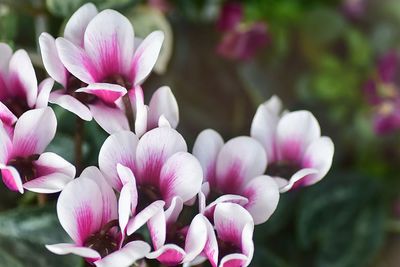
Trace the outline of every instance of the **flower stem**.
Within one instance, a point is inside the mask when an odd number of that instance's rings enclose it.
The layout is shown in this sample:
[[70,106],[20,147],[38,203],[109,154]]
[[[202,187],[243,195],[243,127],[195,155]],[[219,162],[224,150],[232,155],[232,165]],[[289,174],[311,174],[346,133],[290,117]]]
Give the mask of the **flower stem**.
[[75,138],[75,166],[78,174],[81,172],[82,168],[82,146],[84,130],[84,122],[81,118],[77,117],[76,121]]
[[47,201],[47,195],[45,194],[39,194],[37,195],[38,205],[41,207],[45,205]]
[[123,97],[123,101],[125,108],[125,113],[129,123],[129,128],[130,126],[131,131],[134,131],[134,118],[133,107],[132,107],[130,99],[128,94],[125,94]]

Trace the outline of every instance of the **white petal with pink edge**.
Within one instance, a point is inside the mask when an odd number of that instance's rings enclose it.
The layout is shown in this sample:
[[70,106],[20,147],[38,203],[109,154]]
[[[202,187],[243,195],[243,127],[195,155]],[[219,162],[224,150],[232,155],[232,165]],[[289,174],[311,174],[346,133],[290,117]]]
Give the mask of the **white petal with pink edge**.
[[242,206],[245,206],[249,201],[246,197],[238,195],[228,194],[227,194],[219,197],[208,205],[206,206],[202,212],[207,218],[213,218],[216,205],[220,203],[224,203],[226,202],[231,203],[235,203]]
[[90,248],[86,247],[78,246],[74,244],[64,243],[60,243],[58,244],[50,245],[46,245],[46,248],[50,251],[56,254],[60,255],[73,254],[86,258],[96,259],[100,259],[101,258],[100,254],[96,251]]
[[131,74],[133,78],[132,83],[135,85],[142,83],[145,78],[149,75],[153,68],[158,58],[164,39],[164,33],[160,31],[154,31],[147,36],[140,44],[137,48],[134,55],[132,64],[131,69]]
[[87,3],[79,8],[69,19],[65,26],[64,33],[64,37],[75,44],[75,45],[83,47],[84,38],[84,34],[88,24],[98,13],[97,9],[93,3]]
[[160,117],[163,116],[167,120],[169,124],[172,128],[176,128],[178,124],[179,120],[179,110],[177,102],[171,90],[168,86],[163,86],[155,91],[150,101],[149,105],[148,128],[151,129],[157,127]]
[[84,177],[89,179],[95,182],[99,187],[101,191],[103,203],[103,207],[102,224],[105,224],[113,220],[118,218],[117,201],[115,194],[112,188],[105,179],[103,175],[97,167],[91,166],[84,169],[79,177]]
[[98,14],[89,22],[84,35],[84,46],[87,53],[92,60],[96,64],[101,75],[102,79],[106,78],[111,75],[118,74],[122,74],[127,77],[129,77],[130,65],[133,57],[134,45],[134,34],[132,26],[128,19],[118,12],[110,9],[102,11]]
[[278,204],[280,195],[278,186],[274,180],[270,176],[262,175],[264,176],[259,176],[251,180],[245,187],[243,191],[243,195],[247,197],[249,202],[243,206],[247,209],[252,216],[255,224],[259,224],[263,223],[268,220],[275,210]]
[[101,99],[104,102],[109,104],[113,104],[116,100],[127,93],[127,90],[123,87],[119,85],[115,84],[105,83],[92,83],[87,86],[76,90],[76,92],[83,92],[94,95]]
[[242,254],[238,253],[233,253],[235,254],[230,254],[223,257],[220,262],[219,267],[244,267],[248,266],[247,261],[248,263],[248,257]]
[[207,228],[207,240],[204,249],[204,253],[207,257],[212,266],[215,267],[217,266],[218,262],[219,253],[218,244],[215,231],[213,226],[208,219],[205,219],[205,224]]
[[116,267],[114,266],[123,267],[128,267],[135,263],[136,261],[145,257],[150,251],[150,246],[143,241],[133,241],[126,244],[125,246],[118,250],[95,262],[94,261],[95,266],[100,267]]
[[74,241],[79,246],[83,245],[88,236],[100,230],[102,221],[103,207],[103,201],[100,188],[96,183],[89,179],[84,177],[81,177],[74,180],[67,185],[61,193],[57,202],[57,212],[59,220],[63,228]]
[[162,128],[156,128],[144,134],[141,138],[138,144],[136,154],[136,161],[139,175],[136,175],[137,183],[146,183],[154,186],[158,186],[160,177],[161,168],[169,157],[178,152],[187,152],[187,146],[185,141],[181,135],[175,130],[171,128],[164,127]]
[[318,172],[318,170],[317,169],[309,168],[305,168],[298,171],[294,174],[292,176],[289,181],[280,177],[275,177],[275,181],[276,181],[279,187],[280,192],[283,193],[287,192],[288,191],[293,187],[295,183],[305,178],[309,175],[317,174]]
[[55,104],[56,104],[69,111],[80,117],[82,119],[86,121],[90,121],[92,120],[92,116],[90,111],[88,107],[75,98],[70,95],[67,94],[61,90],[56,90],[58,91],[51,92],[49,98],[49,102]]
[[267,161],[266,154],[261,144],[256,140],[252,138],[244,136],[231,139],[223,146],[217,158],[216,173],[216,182],[218,189],[225,193],[238,194],[248,180],[264,173],[267,165]]
[[45,152],[39,156],[38,160],[33,162],[37,177],[23,184],[24,188],[30,191],[40,193],[52,193],[59,192],[70,182],[75,178],[75,167],[70,163],[58,155],[54,153],[50,152]]
[[165,244],[167,232],[167,223],[165,213],[163,209],[158,209],[158,210],[147,222],[147,228],[148,228],[153,247],[155,251],[159,250]]
[[201,132],[197,137],[194,143],[193,150],[193,154],[199,161],[203,169],[204,175],[204,180],[209,182],[214,186],[217,181],[214,181],[216,173],[216,164],[218,155],[224,144],[223,139],[219,133],[214,130],[210,129],[206,129]]
[[135,163],[136,153],[136,148],[139,140],[135,134],[129,131],[123,131],[111,135],[106,139],[101,148],[99,154],[99,167],[105,177],[112,187],[118,191],[122,189],[123,184],[118,174],[117,165],[120,164],[129,168],[132,170],[136,169]]
[[324,136],[314,141],[308,146],[304,155],[302,166],[306,167],[313,168],[318,170],[318,173],[310,175],[305,179],[305,185],[310,185],[315,183],[319,181],[326,175],[330,168],[332,164],[334,152],[334,145],[332,141],[329,137],[324,137]]
[[189,262],[195,259],[203,250],[205,246],[207,239],[207,228],[205,220],[206,220],[202,214],[197,214],[193,219],[190,225],[186,236],[185,245],[185,249],[186,255],[183,262]]
[[67,70],[73,75],[85,83],[89,84],[98,81],[99,77],[99,73],[94,63],[91,59],[82,48],[75,45],[71,42],[64,38],[60,37],[56,39],[56,45],[58,53],[61,61]]
[[35,107],[38,108],[44,108],[48,106],[48,104],[50,93],[54,85],[54,80],[50,78],[48,78],[44,80],[39,84],[39,91]]
[[58,54],[57,48],[55,43],[55,39],[48,33],[44,32],[39,37],[39,42],[40,50],[44,66],[47,72],[53,79],[59,83],[65,88],[67,87],[68,72],[61,61]]
[[21,178],[18,172],[14,167],[10,166],[6,166],[0,163],[0,167],[2,179],[5,185],[11,190],[20,192],[22,194],[24,191]]
[[13,141],[13,156],[28,156],[36,154],[41,154],[45,149],[54,137],[56,132],[57,122],[54,112],[50,107],[45,108],[30,110],[24,113],[18,120],[15,126]]
[[178,196],[185,202],[196,196],[200,192],[203,176],[201,165],[195,157],[189,153],[185,152],[178,152],[170,157],[163,166],[160,175],[160,189],[167,206],[169,206],[174,196]]
[[162,263],[166,265],[179,265],[184,259],[186,255],[185,251],[181,248],[178,246],[174,244],[166,244],[157,250],[153,252],[150,252],[146,257],[150,259],[156,259]]
[[0,141],[1,139],[0,148],[0,164],[1,164],[5,165],[7,162],[11,153],[12,148],[12,144],[9,136],[6,129],[5,129],[3,124],[0,120]]
[[183,203],[182,199],[178,196],[174,196],[172,200],[170,205],[166,211],[165,212],[165,220],[167,224],[171,224],[176,222],[180,214],[183,209]]
[[140,228],[142,226],[147,223],[149,219],[150,219],[156,214],[160,212],[164,212],[163,208],[166,202],[159,200],[152,203],[145,208],[134,216],[134,217],[129,220],[127,227],[127,234],[130,235]]
[[277,129],[277,137],[278,155],[280,160],[301,161],[304,152],[308,145],[316,139],[320,137],[320,127],[318,122],[314,116],[308,111],[296,111],[285,114],[281,119],[278,124]]
[[5,106],[1,101],[0,104],[0,121],[5,124],[8,125],[12,126],[17,120],[17,117],[9,110],[7,106]]
[[34,68],[28,54],[25,50],[17,50],[11,58],[9,65],[9,79],[10,91],[11,95],[22,97],[25,97],[29,107],[34,107],[36,100],[38,92],[37,84],[37,80]]
[[110,134],[121,131],[129,130],[129,124],[127,119],[123,111],[116,107],[111,107],[99,102],[95,104],[89,105],[89,108],[95,121],[99,124],[100,127]]

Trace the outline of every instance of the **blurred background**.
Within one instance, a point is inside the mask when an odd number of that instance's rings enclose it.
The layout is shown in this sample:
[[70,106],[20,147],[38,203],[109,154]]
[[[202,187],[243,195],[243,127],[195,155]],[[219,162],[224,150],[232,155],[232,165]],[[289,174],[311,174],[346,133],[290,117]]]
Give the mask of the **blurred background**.
[[[220,132],[226,140],[235,136],[249,134],[251,121],[257,106],[276,93],[290,110],[307,109],[314,113],[321,125],[323,135],[331,136],[335,144],[334,162],[330,172],[319,184],[282,195],[277,211],[267,223],[257,227],[255,235],[256,251],[251,266],[288,267],[306,266],[351,267],[363,266],[384,267],[400,266],[400,0],[250,0],[246,1],[198,0],[93,0],[99,9],[112,8],[119,10],[133,22],[136,36],[144,37],[153,30],[160,29],[166,33],[166,39],[155,71],[144,84],[146,98],[161,85],[170,85],[180,107],[180,123],[178,128],[191,146],[198,133],[204,128],[213,128]],[[46,251],[43,245],[63,241],[66,237],[56,218],[54,201],[57,196],[50,196],[49,204],[40,207],[36,205],[36,195],[28,193],[22,195],[9,191],[1,183],[0,188],[0,266],[44,266],[76,267],[84,265],[80,259],[70,256],[55,256]],[[30,52],[39,80],[46,78],[38,49],[37,38],[43,30],[55,36],[62,35],[64,23],[74,11],[87,1],[82,0],[0,0],[0,41],[8,43],[15,49],[23,48]],[[49,150],[57,152],[73,163],[73,143],[74,115],[54,106],[58,117],[58,133]],[[97,164],[97,153],[107,135],[92,122],[85,125],[84,159],[87,164]]]

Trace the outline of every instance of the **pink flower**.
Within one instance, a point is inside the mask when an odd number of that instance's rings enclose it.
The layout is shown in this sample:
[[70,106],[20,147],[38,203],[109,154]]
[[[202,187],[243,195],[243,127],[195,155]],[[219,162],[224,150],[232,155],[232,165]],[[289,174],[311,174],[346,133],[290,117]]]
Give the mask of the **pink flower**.
[[278,97],[274,96],[269,100],[259,106],[253,120],[251,128],[251,136],[262,143],[266,152],[269,163],[266,173],[275,178],[280,187],[280,192],[285,192],[289,190],[293,187],[306,186],[314,184],[323,178],[329,170],[331,166],[334,152],[334,146],[332,141],[329,137],[321,136],[321,132],[319,124],[315,117],[308,111],[298,111],[281,113],[282,104]]
[[13,137],[8,136],[2,124],[0,127],[0,167],[3,181],[9,189],[23,193],[24,188],[31,191],[41,193],[52,193],[60,191],[75,177],[75,169],[73,165],[54,153],[44,151],[54,137],[56,130],[56,118],[54,113],[51,108],[47,107],[46,108],[30,110],[24,113],[16,122]]
[[149,105],[144,105],[144,98],[142,89],[139,85],[135,89],[129,92],[132,106],[135,107],[136,114],[135,123],[135,131],[136,135],[141,136],[146,132],[159,126],[166,126],[176,128],[178,124],[179,120],[179,110],[177,102],[170,88],[166,86],[161,87],[155,91],[150,100]]
[[57,212],[59,220],[62,226],[74,242],[74,244],[63,243],[45,246],[52,252],[60,255],[73,254],[83,257],[89,262],[99,267],[116,266],[126,267],[130,266],[138,260],[144,257],[150,250],[150,246],[145,242],[138,240],[132,241],[125,238],[126,217],[128,216],[130,211],[127,205],[131,200],[123,194],[120,195],[118,202],[115,193],[107,183],[99,170],[95,167],[88,167],[82,173],[80,177],[69,183],[61,193],[57,203]]
[[254,223],[251,216],[244,208],[237,204],[231,203],[219,203],[215,209],[213,221],[214,227],[211,223],[207,221],[207,241],[204,249],[204,253],[208,258],[213,267],[244,267],[249,265],[252,259],[254,251],[254,246],[252,238],[254,227]]
[[183,204],[179,197],[171,205],[168,210],[158,212],[153,218],[148,221],[148,227],[154,248],[153,252],[149,253],[146,257],[150,259],[156,259],[163,264],[169,266],[175,266],[181,264],[188,263],[194,260],[203,250],[207,240],[207,230],[206,219],[202,214],[198,214],[188,223],[180,218],[181,212],[183,208]]
[[199,193],[203,175],[201,167],[196,158],[187,152],[187,148],[186,143],[181,135],[174,129],[167,127],[161,127],[148,131],[139,139],[133,132],[125,131],[113,134],[104,142],[99,154],[99,167],[107,180],[112,187],[118,191],[125,191],[132,196],[132,201],[131,206],[133,218],[129,222],[127,228],[127,234],[129,235],[135,231],[141,223],[137,222],[140,213],[148,213],[147,217],[152,217],[157,206],[153,208],[154,203],[161,200],[165,202],[168,209],[179,197],[179,201],[186,202],[192,199]]
[[44,64],[50,76],[64,86],[63,90],[54,92],[51,96],[50,101],[59,105],[74,113],[85,120],[91,120],[92,116],[102,128],[111,133],[121,130],[129,130],[129,123],[123,112],[123,104],[121,98],[129,90],[142,83],[145,78],[149,75],[158,57],[164,37],[163,33],[159,31],[153,32],[136,47],[134,47],[134,34],[132,26],[128,19],[114,10],[105,10],[99,13],[94,5],[89,3],[83,6],[75,12],[67,24],[64,33],[64,37],[60,37],[56,40],[47,33],[42,34],[39,40]]
[[49,94],[54,82],[52,79],[46,79],[38,87],[36,75],[31,61],[26,51],[24,50],[18,50],[13,55],[11,47],[4,43],[0,43],[0,119],[6,129],[12,136],[12,128],[19,117],[25,112],[31,109],[47,107]]
[[266,169],[267,163],[266,154],[261,144],[256,140],[250,137],[243,136],[234,138],[225,143],[220,135],[214,130],[208,129],[200,133],[195,142],[193,149],[193,153],[199,160],[202,166],[204,174],[204,182],[200,196],[200,209],[207,217],[212,219],[215,207],[218,203],[225,202],[234,202],[243,205],[250,213],[253,217],[256,224],[264,223],[272,214],[276,209],[279,199],[279,192],[278,187],[274,180],[269,176],[263,175]]
[[225,4],[224,4],[222,8],[217,22],[217,26],[220,31],[229,31],[235,29],[235,28],[241,21],[243,17],[243,5],[237,2],[229,2]]

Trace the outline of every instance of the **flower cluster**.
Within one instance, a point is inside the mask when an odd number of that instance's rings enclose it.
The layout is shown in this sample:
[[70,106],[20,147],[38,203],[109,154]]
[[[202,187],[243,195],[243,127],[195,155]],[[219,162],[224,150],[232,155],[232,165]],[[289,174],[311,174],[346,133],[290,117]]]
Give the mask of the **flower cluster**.
[[[0,44],[0,168],[3,181],[9,189],[23,193],[24,189],[40,193],[60,193],[57,203],[57,212],[60,223],[74,243],[46,245],[48,249],[57,254],[77,254],[91,264],[98,266],[127,266],[148,260],[156,260],[162,265],[175,266],[180,264],[193,265],[208,260],[212,266],[248,266],[252,259],[254,248],[252,238],[254,226],[266,222],[278,206],[280,194],[295,188],[311,185],[322,179],[331,167],[334,149],[331,139],[321,135],[319,124],[309,111],[283,111],[280,99],[276,96],[259,106],[253,120],[249,136],[234,137],[226,142],[215,130],[207,129],[199,134],[190,154],[184,137],[175,129],[179,120],[178,106],[170,87],[161,87],[154,93],[148,105],[144,104],[144,94],[141,85],[156,63],[163,41],[163,33],[158,31],[152,33],[143,40],[135,38],[132,26],[124,16],[113,10],[98,11],[93,4],[86,4],[74,13],[66,25],[63,37],[55,38],[44,32],[39,40],[44,65],[50,77],[38,86],[33,66],[26,52],[22,50],[14,52],[5,44]],[[98,154],[98,166],[89,166],[76,176],[75,167],[57,154],[44,151],[56,134],[57,122],[56,117],[48,102],[59,105],[87,122],[93,118],[109,135]],[[59,85],[53,92],[54,79]]]

